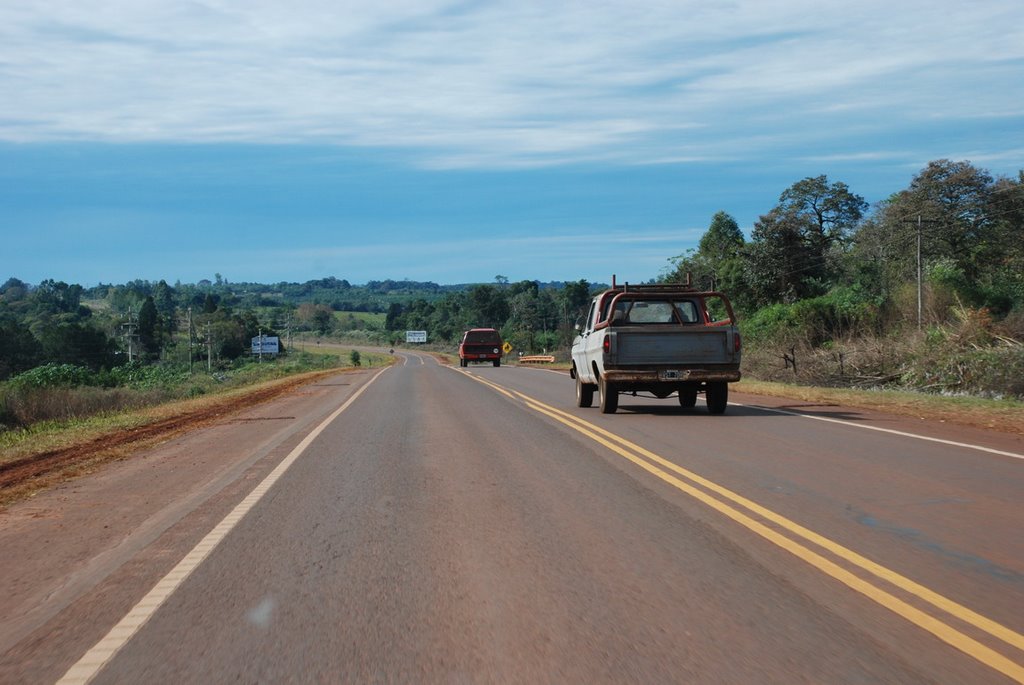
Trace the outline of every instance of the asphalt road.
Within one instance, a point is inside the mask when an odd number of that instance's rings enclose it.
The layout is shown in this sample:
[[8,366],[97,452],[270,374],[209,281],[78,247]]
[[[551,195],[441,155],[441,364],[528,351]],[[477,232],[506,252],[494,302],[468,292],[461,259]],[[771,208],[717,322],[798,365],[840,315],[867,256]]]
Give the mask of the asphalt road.
[[[532,368],[445,367],[427,355],[404,354],[399,366],[346,379],[254,417],[176,443],[138,463],[7,512],[0,520],[0,547],[17,552],[0,564],[13,589],[0,604],[0,680],[7,682],[305,682],[981,683],[1024,682],[1024,449],[1017,437],[917,422],[836,407],[798,406],[779,399],[739,397],[723,417],[665,400],[623,397],[614,416],[574,407],[574,386],[566,375]],[[81,531],[85,508],[108,512],[127,489],[137,496],[106,523],[120,532],[92,541]],[[227,456],[184,470],[175,459],[222,453]]]

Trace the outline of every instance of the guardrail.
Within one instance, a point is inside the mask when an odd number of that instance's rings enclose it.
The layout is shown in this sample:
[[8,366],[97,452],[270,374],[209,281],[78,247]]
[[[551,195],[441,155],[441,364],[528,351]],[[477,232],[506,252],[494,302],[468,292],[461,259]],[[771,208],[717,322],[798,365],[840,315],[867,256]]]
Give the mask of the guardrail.
[[552,355],[525,355],[518,358],[518,362],[528,364],[547,363],[551,363],[555,362],[555,357]]

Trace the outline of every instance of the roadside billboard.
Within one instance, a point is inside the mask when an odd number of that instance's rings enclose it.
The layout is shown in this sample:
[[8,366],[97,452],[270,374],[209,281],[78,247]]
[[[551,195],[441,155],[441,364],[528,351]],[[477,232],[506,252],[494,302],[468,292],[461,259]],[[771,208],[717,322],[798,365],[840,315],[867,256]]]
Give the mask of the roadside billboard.
[[427,343],[427,331],[406,331],[406,343]]
[[251,344],[252,344],[251,350],[253,355],[266,354],[275,355],[279,354],[280,346],[279,337],[275,336],[258,336],[252,338]]

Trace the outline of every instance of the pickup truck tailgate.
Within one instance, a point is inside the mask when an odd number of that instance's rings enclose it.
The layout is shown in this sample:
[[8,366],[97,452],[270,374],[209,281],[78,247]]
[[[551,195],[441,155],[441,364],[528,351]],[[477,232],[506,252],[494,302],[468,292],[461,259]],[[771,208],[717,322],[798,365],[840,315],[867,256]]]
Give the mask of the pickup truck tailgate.
[[691,364],[720,364],[732,362],[730,333],[728,329],[708,330],[693,329],[686,331],[616,331],[613,352],[617,365],[668,365],[677,366]]

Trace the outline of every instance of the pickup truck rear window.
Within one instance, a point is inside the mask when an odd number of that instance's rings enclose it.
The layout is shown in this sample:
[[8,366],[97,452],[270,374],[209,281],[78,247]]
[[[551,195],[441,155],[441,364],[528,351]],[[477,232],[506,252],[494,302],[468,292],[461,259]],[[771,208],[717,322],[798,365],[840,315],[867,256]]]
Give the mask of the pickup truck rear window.
[[611,316],[612,325],[672,324],[685,323],[695,323],[700,320],[696,304],[690,300],[671,301],[667,300],[619,300],[616,304]]

